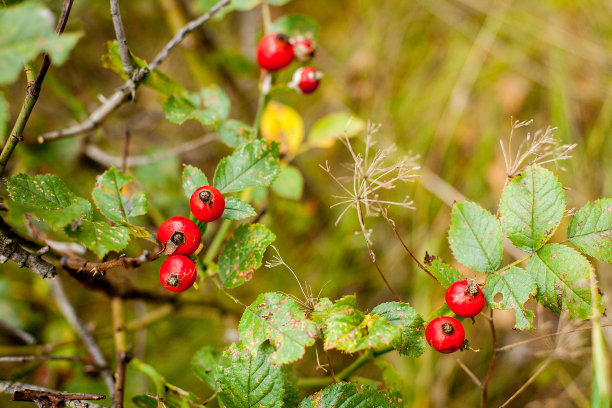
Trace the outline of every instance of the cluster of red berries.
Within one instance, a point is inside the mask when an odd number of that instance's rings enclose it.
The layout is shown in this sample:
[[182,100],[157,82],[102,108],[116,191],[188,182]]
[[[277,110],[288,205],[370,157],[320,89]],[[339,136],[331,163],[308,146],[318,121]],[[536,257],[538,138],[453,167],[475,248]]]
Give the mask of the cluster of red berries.
[[[163,287],[174,292],[182,292],[193,286],[197,276],[195,264],[189,257],[199,248],[201,240],[201,232],[195,222],[183,216],[175,216],[167,219],[158,227],[157,237],[167,248],[170,244],[175,247],[169,257],[162,263],[159,273],[159,278]],[[194,191],[190,199],[190,208],[194,217],[201,222],[212,222],[221,217],[225,208],[225,200],[220,191],[211,186],[202,186]]]
[[[291,38],[284,34],[276,33],[272,33],[264,36],[260,41],[258,45],[256,54],[259,65],[264,69],[271,72],[278,71],[288,66],[295,58],[302,62],[307,61],[315,55],[315,47],[313,42],[309,39],[302,36],[298,36]],[[314,92],[318,88],[322,75],[312,67],[308,66],[304,66],[296,70],[290,83],[289,86],[304,94],[309,94]]]
[[[434,319],[427,325],[425,333],[427,342],[438,351],[445,354],[454,352],[465,346],[465,331],[462,325],[457,319],[447,316],[443,316]],[[485,304],[485,300],[482,292],[478,285],[473,279],[456,281],[448,288],[445,297],[446,302],[448,306],[456,315],[461,317],[472,318],[481,312]]]

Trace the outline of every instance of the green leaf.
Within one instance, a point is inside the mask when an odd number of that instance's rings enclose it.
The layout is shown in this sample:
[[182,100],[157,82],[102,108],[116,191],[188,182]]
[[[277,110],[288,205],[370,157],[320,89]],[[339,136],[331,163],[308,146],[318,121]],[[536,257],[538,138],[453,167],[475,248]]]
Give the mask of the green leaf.
[[218,263],[219,269],[219,276],[225,288],[234,288],[240,286],[251,279],[254,273],[261,265],[263,256],[268,246],[275,240],[276,236],[263,224],[243,224],[236,229],[231,238],[228,239],[219,257]]
[[100,258],[110,251],[114,251],[118,252],[126,248],[129,241],[129,235],[130,231],[124,226],[111,226],[104,222],[95,222],[83,220],[78,228],[73,230],[67,226],[66,232],[69,237],[75,241],[83,245],[94,252]]
[[434,255],[430,255],[426,252],[424,263],[425,268],[431,273],[444,288],[448,288],[453,283],[460,280],[465,279],[461,273],[455,268],[447,264],[442,260],[438,257]]
[[304,355],[306,347],[313,345],[317,336],[315,324],[308,318],[295,301],[280,293],[265,293],[259,295],[252,305],[246,309],[239,323],[239,336],[244,345],[254,353],[264,341],[270,340],[277,350],[268,357],[269,363],[281,365],[290,363],[300,358]]
[[9,119],[9,106],[4,94],[0,91],[0,141],[4,142],[5,138],[9,135],[6,134],[7,130],[7,123]]
[[252,140],[252,128],[240,121],[231,119],[219,124],[217,131],[219,138],[227,145],[231,147],[238,147]]
[[612,199],[599,199],[594,204],[588,203],[573,216],[568,228],[567,235],[571,243],[588,255],[607,262],[612,263]]
[[182,175],[182,184],[185,195],[190,198],[195,190],[203,186],[209,185],[207,178],[203,172],[199,168],[189,165],[184,168]]
[[271,5],[278,6],[284,5],[290,2],[292,0],[265,0],[266,2],[267,3]]
[[405,303],[395,302],[388,302],[376,306],[371,312],[372,315],[377,314],[385,319],[393,325],[400,328],[399,336],[394,339],[392,343],[393,347],[403,355],[414,357],[418,357],[424,352],[426,343],[424,339],[424,321],[420,315],[409,305]]
[[193,371],[198,378],[209,386],[213,390],[217,389],[215,374],[215,369],[217,366],[221,357],[221,351],[218,347],[207,345],[198,350],[194,356],[191,363]]
[[40,175],[33,177],[23,174],[18,174],[7,179],[7,187],[9,194],[13,201],[7,201],[10,210],[20,216],[24,213],[28,213],[47,222],[54,229],[61,228],[80,218],[90,218],[92,214],[92,208],[90,202],[83,198],[76,196],[58,176],[50,174]]
[[280,366],[269,362],[275,348],[266,342],[262,344],[256,352],[252,353],[243,345],[232,344],[228,350],[224,352],[216,372],[219,388],[219,398],[227,408],[249,408],[254,407],[279,408],[283,407],[284,385],[284,375]]
[[355,295],[349,295],[340,299],[332,306],[322,311],[317,309],[313,313],[313,320],[318,321],[324,320],[324,350],[335,349],[348,352],[354,352],[366,349],[377,348],[388,346],[400,336],[400,329],[379,315],[367,315],[355,308]]
[[233,220],[238,220],[254,216],[256,213],[252,206],[245,202],[233,197],[225,197],[225,208],[221,218]]
[[122,224],[129,228],[131,234],[137,237],[153,240],[147,230],[142,227],[131,224],[130,217],[147,214],[147,198],[145,192],[133,193],[129,199],[124,192],[124,187],[134,179],[121,173],[117,168],[113,167],[97,177],[97,182],[92,194],[93,200],[97,207],[104,216],[115,223]]
[[302,400],[299,408],[368,408],[372,407],[381,408],[396,408],[390,398],[372,386],[366,385],[358,385],[350,383],[336,383],[315,394]]
[[278,176],[271,186],[272,191],[280,197],[295,200],[299,200],[301,197],[303,192],[304,182],[301,172],[296,168],[289,165],[281,166]]
[[[488,275],[484,288],[484,295],[487,302],[491,307],[504,310],[510,309],[514,309],[516,315],[514,328],[521,330],[532,329],[533,315],[532,311],[525,309],[524,304],[529,298],[529,295],[535,295],[537,291],[537,286],[533,277],[523,269],[516,267],[511,267],[500,272]],[[495,296],[500,293],[503,296],[500,302],[495,302]]]
[[230,101],[226,94],[216,85],[212,85],[201,90],[200,94],[192,94],[188,96],[170,96],[166,101],[163,106],[167,118],[172,122],[180,124],[190,119],[199,121],[204,126],[211,126],[227,119],[230,109]]
[[374,362],[381,372],[386,392],[396,406],[401,407],[405,406],[404,398],[401,391],[404,387],[404,382],[401,375],[393,365],[387,361],[380,359],[375,359]]
[[532,252],[542,247],[554,232],[561,221],[565,207],[565,196],[563,188],[553,173],[539,166],[530,166],[524,171],[514,177],[505,188],[501,198],[499,210],[501,220],[505,233],[515,246],[525,251]]
[[141,394],[142,395],[137,395],[132,398],[133,403],[138,407],[145,408],[158,408],[159,403],[157,399],[152,396]]
[[338,135],[344,134],[345,130],[348,137],[353,137],[365,130],[366,124],[363,120],[348,113],[333,113],[322,118],[313,125],[308,136],[308,144],[313,147],[317,147],[324,148],[332,146]]
[[490,273],[496,270],[501,264],[503,252],[502,247],[502,231],[500,223],[491,213],[474,203],[470,202],[454,203],[451,218],[451,225],[449,231],[449,241],[452,252],[458,261],[475,270],[485,273]]
[[4,7],[0,8],[0,62],[0,85],[13,82],[23,70],[24,64],[35,58],[39,53],[44,52],[48,53],[52,59],[54,65],[62,65],[82,34],[78,33],[65,33],[58,37],[55,33],[53,19],[49,19],[49,10],[45,7],[34,2],[26,2],[10,7]]
[[[531,258],[526,270],[535,279],[538,289],[536,299],[545,306],[558,313],[569,311],[569,318],[589,319],[592,314],[590,280],[592,272],[591,266],[585,257],[575,250],[560,244],[548,244],[538,250]],[[601,297],[598,293],[596,302],[603,312]]]
[[278,143],[255,140],[236,149],[232,155],[224,158],[220,162],[214,174],[214,186],[223,193],[241,191],[247,188],[257,186],[266,186],[270,185],[277,175],[279,171],[278,157],[279,153],[279,147]]
[[309,17],[302,15],[286,15],[276,20],[273,24],[270,31],[276,33],[283,33],[290,37],[293,37],[297,35],[306,36],[316,39],[319,34],[319,27],[316,21]]

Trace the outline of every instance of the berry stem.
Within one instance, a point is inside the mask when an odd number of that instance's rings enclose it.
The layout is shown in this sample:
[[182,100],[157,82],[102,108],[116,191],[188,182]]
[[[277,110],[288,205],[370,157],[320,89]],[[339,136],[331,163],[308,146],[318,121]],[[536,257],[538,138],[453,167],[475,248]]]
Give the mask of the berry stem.
[[233,224],[233,221],[225,219],[217,231],[215,235],[204,256],[204,263],[212,262],[219,251],[223,243]]
[[253,125],[253,135],[256,140],[260,137],[260,126],[262,117],[266,106],[269,101],[269,93],[270,89],[266,84],[268,81],[271,87],[273,80],[270,73],[266,73],[262,80],[260,83],[260,92],[258,100],[258,106]]
[[125,332],[125,319],[123,299],[117,297],[111,298],[111,307],[116,357],[116,367],[114,391],[113,408],[122,408],[123,406],[125,381],[126,375],[126,365],[128,361],[128,351]]

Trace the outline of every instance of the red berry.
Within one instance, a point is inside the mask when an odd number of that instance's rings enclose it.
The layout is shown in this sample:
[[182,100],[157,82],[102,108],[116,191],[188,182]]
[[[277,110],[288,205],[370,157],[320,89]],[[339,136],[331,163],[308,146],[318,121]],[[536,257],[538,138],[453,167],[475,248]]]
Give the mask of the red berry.
[[291,81],[289,85],[300,92],[304,94],[309,94],[314,92],[318,87],[321,79],[323,75],[310,66],[305,66],[296,70]]
[[294,57],[294,52],[293,48],[289,42],[289,38],[285,34],[272,33],[264,36],[259,42],[256,53],[257,61],[261,67],[269,71],[277,71],[289,65],[292,61]]
[[294,50],[295,57],[300,61],[307,61],[313,57],[315,53],[315,44],[308,38],[301,36],[296,36],[290,40]]
[[451,317],[443,316],[433,320],[427,325],[425,333],[427,342],[439,352],[446,354],[454,352],[460,349],[464,343],[465,337],[465,332],[463,327],[457,319]]
[[157,232],[157,237],[160,242],[165,243],[169,240],[177,246],[177,247],[173,254],[178,255],[190,255],[198,249],[201,241],[201,233],[196,224],[188,218],[180,216],[175,216],[169,218],[160,225]]
[[473,317],[481,312],[485,304],[485,300],[482,292],[476,283],[473,279],[456,281],[448,288],[445,297],[446,302],[450,309],[457,315],[463,317]]
[[194,284],[197,275],[195,265],[190,259],[182,255],[172,255],[164,261],[160,268],[159,276],[161,284],[166,289],[175,292],[182,292],[190,288]]
[[202,186],[193,193],[190,199],[190,206],[192,214],[200,221],[205,222],[211,222],[220,218],[224,211],[225,207],[225,201],[220,191],[211,186]]

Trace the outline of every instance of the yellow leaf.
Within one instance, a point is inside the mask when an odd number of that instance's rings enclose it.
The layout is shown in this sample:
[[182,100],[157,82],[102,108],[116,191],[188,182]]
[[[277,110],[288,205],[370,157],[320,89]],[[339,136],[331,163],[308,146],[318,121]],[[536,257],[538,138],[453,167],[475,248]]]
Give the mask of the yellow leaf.
[[296,153],[304,138],[304,126],[303,121],[299,113],[291,107],[272,101],[266,107],[262,116],[260,129],[263,139],[271,141],[276,141],[281,143],[280,151],[284,154],[292,154]]

